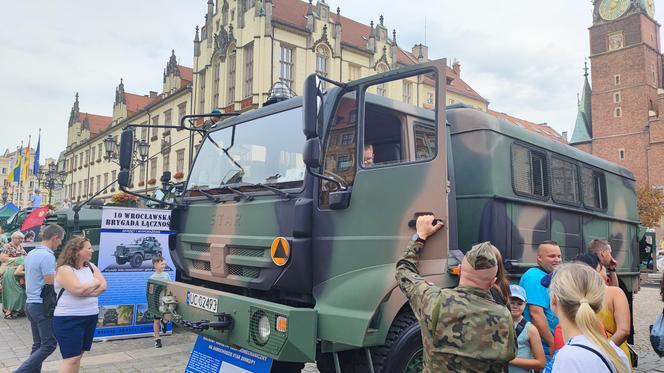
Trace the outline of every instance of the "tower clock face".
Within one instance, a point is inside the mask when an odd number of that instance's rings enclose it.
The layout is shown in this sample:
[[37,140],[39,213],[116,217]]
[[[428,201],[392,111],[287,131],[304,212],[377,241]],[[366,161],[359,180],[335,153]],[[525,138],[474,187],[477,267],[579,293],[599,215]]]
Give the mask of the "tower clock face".
[[647,14],[652,18],[654,18],[655,10],[655,3],[654,5],[655,0],[641,0],[642,8],[646,10]]
[[[604,0],[600,3],[599,12],[600,16],[605,20],[614,20],[618,18],[624,14],[628,9],[630,5],[630,0]],[[645,0],[646,2],[649,0]]]

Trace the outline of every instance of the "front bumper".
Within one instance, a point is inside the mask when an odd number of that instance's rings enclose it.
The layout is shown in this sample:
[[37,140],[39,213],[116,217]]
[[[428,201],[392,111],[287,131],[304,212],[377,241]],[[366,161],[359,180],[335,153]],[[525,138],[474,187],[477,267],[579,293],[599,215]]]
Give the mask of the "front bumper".
[[[189,323],[204,320],[216,321],[218,316],[225,315],[230,315],[233,321],[231,330],[219,330],[209,329],[196,332],[228,345],[253,351],[280,361],[305,362],[315,360],[317,331],[317,314],[315,310],[307,308],[296,308],[230,293],[200,287],[178,282],[166,282],[154,279],[150,279],[148,284],[147,293],[149,312],[154,315],[163,315],[159,309],[160,303],[160,296],[171,295],[176,299],[176,308],[174,314],[174,321],[182,327],[184,319]],[[218,305],[216,314],[186,304],[186,296],[188,291],[217,299]],[[267,343],[260,344],[255,337],[258,328],[256,315],[267,315],[270,321],[271,332]],[[284,333],[276,330],[276,320],[279,316],[287,318],[287,329]]]

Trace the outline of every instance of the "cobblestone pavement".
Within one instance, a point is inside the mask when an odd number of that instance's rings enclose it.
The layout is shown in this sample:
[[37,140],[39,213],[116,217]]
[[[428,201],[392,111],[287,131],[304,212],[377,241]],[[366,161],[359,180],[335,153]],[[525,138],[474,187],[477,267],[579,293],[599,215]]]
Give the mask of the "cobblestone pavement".
[[649,325],[653,323],[658,316],[662,311],[664,305],[659,294],[659,283],[658,279],[661,275],[650,275],[650,280],[642,284],[641,291],[635,295],[634,302],[634,314],[635,342],[634,347],[639,356],[639,365],[634,371],[640,373],[653,372],[664,372],[664,359],[660,359],[651,347],[649,339]]
[[[152,338],[140,338],[99,342],[94,343],[90,352],[85,354],[82,360],[81,372],[97,372],[101,373],[130,372],[183,372],[196,339],[197,335],[177,328],[172,335],[162,337],[164,347],[160,349],[154,348]],[[6,320],[0,317],[0,373],[10,373],[29,355],[32,339],[28,321],[25,317],[14,320]],[[45,361],[42,372],[56,372],[61,356],[58,349]],[[314,364],[308,364],[302,372],[311,373],[319,373]]]
[[[155,349],[151,338],[142,338],[101,342],[93,343],[92,351],[84,355],[81,372],[183,372],[196,338],[195,334],[177,328],[174,335],[163,337],[164,347],[160,349]],[[634,370],[638,373],[655,372],[664,373],[664,359],[660,359],[653,351],[650,345],[648,327],[656,318],[664,306],[659,295],[659,283],[654,275],[645,283],[641,290],[635,297],[635,349],[639,355],[639,367]],[[0,318],[0,373],[9,373],[14,369],[28,356],[32,341],[27,319],[7,320]],[[58,350],[45,361],[43,372],[56,372],[60,357]],[[302,373],[318,373],[315,364],[307,364]]]

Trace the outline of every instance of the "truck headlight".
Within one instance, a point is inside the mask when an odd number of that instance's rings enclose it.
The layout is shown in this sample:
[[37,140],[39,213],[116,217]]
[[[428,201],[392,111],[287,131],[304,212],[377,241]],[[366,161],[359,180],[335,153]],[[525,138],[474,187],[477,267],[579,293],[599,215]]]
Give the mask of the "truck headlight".
[[271,331],[271,325],[269,316],[263,311],[258,311],[253,314],[251,323],[254,327],[251,333],[255,343],[261,346],[266,345],[270,337]]

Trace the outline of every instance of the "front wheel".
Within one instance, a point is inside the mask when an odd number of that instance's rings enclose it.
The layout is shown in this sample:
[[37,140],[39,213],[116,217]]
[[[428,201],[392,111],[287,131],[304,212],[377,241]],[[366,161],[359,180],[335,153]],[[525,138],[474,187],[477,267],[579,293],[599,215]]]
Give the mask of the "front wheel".
[[140,268],[143,262],[143,257],[142,255],[137,253],[131,259],[130,264],[132,268]]
[[116,257],[116,263],[119,265],[124,265],[126,263],[126,259],[120,258],[121,257]]
[[376,372],[387,373],[412,373],[423,371],[423,347],[420,324],[411,312],[406,312],[397,316],[389,330],[386,338],[385,345],[374,348],[374,364]]

